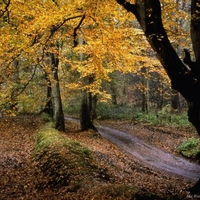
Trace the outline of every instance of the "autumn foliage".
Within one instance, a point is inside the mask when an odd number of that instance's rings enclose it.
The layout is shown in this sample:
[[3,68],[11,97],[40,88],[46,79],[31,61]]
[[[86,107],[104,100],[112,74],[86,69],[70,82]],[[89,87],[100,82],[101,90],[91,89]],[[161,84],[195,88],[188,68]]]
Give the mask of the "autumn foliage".
[[[4,1],[0,4],[1,8],[1,13],[0,23],[1,27],[0,42],[0,58],[1,74],[0,72],[1,102],[2,108],[23,112],[27,110],[40,111],[46,104],[50,97],[46,97],[46,88],[52,86],[55,82],[60,81],[60,85],[63,98],[68,98],[67,91],[76,90],[86,91],[105,99],[110,99],[110,94],[102,88],[102,80],[111,81],[111,74],[115,71],[119,71],[123,73],[139,73],[142,68],[146,67],[151,71],[156,71],[164,77],[163,81],[167,82],[163,71],[147,43],[144,39],[143,34],[134,17],[129,14],[114,1],[94,2],[78,0],[72,3],[64,1],[54,1],[50,0],[42,1],[28,1],[15,0],[11,1]],[[52,65],[49,58],[51,54],[57,55],[59,60],[59,81],[53,76]],[[93,77],[94,81],[88,84],[85,80],[88,77]],[[74,80],[70,79],[75,71],[78,75]],[[165,9],[174,9],[177,7],[169,8],[167,1]],[[168,23],[167,27],[172,27]]]

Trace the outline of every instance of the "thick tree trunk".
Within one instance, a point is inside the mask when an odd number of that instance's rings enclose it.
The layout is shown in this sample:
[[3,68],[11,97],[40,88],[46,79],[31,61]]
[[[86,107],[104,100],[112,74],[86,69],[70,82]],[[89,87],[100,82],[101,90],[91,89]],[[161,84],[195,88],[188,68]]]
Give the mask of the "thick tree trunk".
[[196,82],[195,83],[195,87],[191,90],[193,90],[193,99],[191,100],[189,100],[189,112],[188,110],[189,119],[195,126],[199,134],[200,134],[200,91],[199,87],[200,83],[200,5],[200,0],[191,0],[191,38],[195,55],[196,61],[194,62],[190,62],[190,64],[186,63],[190,68]]
[[81,113],[80,117],[81,129],[82,131],[86,131],[90,129],[92,129],[96,132],[98,132],[98,131],[94,125],[91,119],[89,108],[89,106],[87,100],[88,99],[83,99],[83,101],[81,107]]
[[[126,10],[133,13],[136,17],[142,28],[149,43],[156,53],[158,58],[166,71],[171,81],[172,88],[175,89],[181,93],[188,103],[188,114],[190,122],[194,125],[200,136],[200,79],[196,75],[196,74],[191,66],[189,66],[192,70],[188,70],[178,56],[171,44],[169,40],[166,32],[163,26],[161,16],[161,8],[159,0],[136,0],[136,4],[131,4],[123,0],[117,0],[117,2],[123,6]],[[197,41],[200,35],[193,32],[193,36]],[[195,54],[198,59],[199,56],[199,51],[196,49]],[[195,28],[199,30],[199,22],[200,18],[198,18],[198,24]],[[199,0],[192,0],[193,4],[197,2],[200,3]],[[198,48],[199,44],[195,44],[193,48]]]
[[[81,108],[80,120],[81,126],[81,130],[84,131],[89,130],[87,129],[92,129],[96,132],[98,132],[98,131],[94,125],[93,122],[93,120],[96,115],[96,108],[97,100],[96,96],[93,96],[91,92],[87,93],[86,94],[86,90],[83,95],[82,103]],[[90,84],[94,82],[94,77],[92,76],[88,77],[87,76],[88,82],[88,84]]]
[[195,54],[196,62],[198,62],[199,69],[200,67],[199,63],[200,61],[200,0],[191,0],[191,36],[193,47],[194,52]]
[[[188,113],[189,121],[193,124],[197,131],[200,136],[200,68],[200,5],[200,0],[191,0],[191,38],[196,59],[195,63],[191,60],[189,52],[185,49],[185,54],[184,63],[188,65],[189,69],[185,67],[185,66],[176,53],[171,44],[163,27],[161,16],[161,8],[159,0],[136,0],[136,4],[131,4],[123,0],[117,0],[117,2],[123,6],[126,10],[133,13],[136,17],[142,28],[149,43],[156,53],[158,58],[165,69],[171,81],[172,88],[175,89],[181,93],[188,103]],[[199,180],[195,186],[191,190],[191,194],[199,194]]]

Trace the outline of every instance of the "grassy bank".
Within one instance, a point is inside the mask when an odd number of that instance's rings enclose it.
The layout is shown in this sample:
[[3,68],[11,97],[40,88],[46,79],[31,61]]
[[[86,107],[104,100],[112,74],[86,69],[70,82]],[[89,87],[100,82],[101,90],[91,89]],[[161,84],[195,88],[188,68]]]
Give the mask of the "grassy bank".
[[34,159],[37,163],[38,169],[42,171],[45,176],[47,177],[47,181],[44,185],[44,187],[57,187],[70,185],[73,181],[72,187],[76,187],[74,186],[80,185],[81,180],[76,177],[81,173],[88,173],[91,167],[92,159],[92,152],[88,148],[81,146],[81,144],[75,141],[70,140],[65,136],[53,128],[52,127],[52,123],[48,122],[42,126],[39,130],[37,134],[37,142],[33,152]]

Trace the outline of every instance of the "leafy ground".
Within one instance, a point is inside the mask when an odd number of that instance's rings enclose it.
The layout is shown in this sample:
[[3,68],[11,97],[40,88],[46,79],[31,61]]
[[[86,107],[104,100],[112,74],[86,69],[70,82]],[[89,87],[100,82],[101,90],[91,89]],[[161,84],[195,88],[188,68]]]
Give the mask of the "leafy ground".
[[[66,124],[68,131],[61,136],[74,140],[79,141],[81,145],[89,148],[92,153],[92,164],[80,169],[77,167],[72,168],[70,172],[74,174],[68,184],[64,184],[64,186],[48,185],[48,177],[38,169],[38,161],[32,158],[33,150],[36,143],[36,132],[42,123],[40,119],[32,116],[26,116],[24,117],[18,117],[2,118],[0,121],[1,132],[0,145],[1,152],[0,161],[0,175],[1,179],[0,186],[0,200],[20,199],[35,200],[46,200],[76,199],[86,200],[95,199],[96,200],[105,199],[186,199],[189,194],[186,190],[194,184],[185,180],[170,176],[164,173],[158,172],[142,166],[142,164],[130,159],[125,155],[115,146],[92,131],[84,132],[80,132],[77,123],[73,122],[67,122]],[[168,149],[172,152],[177,154],[176,147],[182,140],[188,137],[188,132],[184,130],[165,128],[159,127],[149,132],[149,135],[143,130],[144,126],[127,122],[104,122],[103,123],[119,129],[126,129],[133,132],[147,141],[160,147]],[[55,167],[52,171],[57,171]]]

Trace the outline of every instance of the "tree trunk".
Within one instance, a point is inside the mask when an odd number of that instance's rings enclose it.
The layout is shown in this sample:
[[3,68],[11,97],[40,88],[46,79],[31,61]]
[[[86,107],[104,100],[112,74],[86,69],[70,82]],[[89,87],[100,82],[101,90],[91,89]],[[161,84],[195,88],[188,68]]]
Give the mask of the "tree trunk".
[[116,86],[115,80],[112,80],[110,83],[111,96],[111,100],[113,105],[117,105],[118,104],[117,101],[117,93],[116,89],[117,91]]
[[53,108],[51,98],[52,91],[51,88],[51,83],[50,78],[49,78],[47,73],[45,71],[45,77],[47,85],[47,92],[46,103],[45,108],[39,113],[44,113],[42,112],[49,114],[53,119]]
[[65,131],[65,126],[64,115],[62,105],[62,103],[60,91],[60,86],[59,82],[58,71],[59,59],[57,55],[53,53],[49,53],[51,61],[51,73],[52,77],[50,81],[51,81],[51,102],[53,113],[53,118],[55,122],[55,128],[60,131]]
[[148,113],[149,111],[149,82],[148,78],[144,77],[146,76],[144,75],[148,73],[148,69],[145,67],[141,69],[141,72],[145,74],[143,75],[142,76],[142,82],[143,86],[142,97],[142,112],[144,112]]
[[180,109],[181,106],[180,105],[180,96],[179,92],[175,91],[177,90],[172,90],[171,93],[171,106],[174,111],[176,111],[180,112],[181,107]]
[[[91,92],[87,93],[85,90],[84,92],[82,101],[81,110],[80,120],[81,124],[81,130],[84,131],[89,130],[87,129],[92,129],[96,132],[98,132],[98,131],[94,125],[93,122],[94,117],[95,119],[96,113],[96,109],[97,99],[96,95],[93,96]],[[88,77],[86,77],[88,84],[92,84],[94,82],[94,78],[92,75]]]
[[81,113],[80,117],[81,129],[82,131],[86,131],[90,129],[92,129],[96,132],[98,132],[98,131],[94,125],[91,119],[90,111],[89,106],[87,95],[87,93],[83,99],[83,101],[81,107]]
[[[161,8],[159,0],[136,0],[136,3],[134,4],[129,3],[124,0],[117,0],[117,2],[123,6],[126,10],[133,13],[136,17],[141,26],[148,41],[151,46],[157,54],[157,56],[163,66],[169,77],[171,81],[172,88],[175,89],[181,93],[188,103],[188,112],[189,120],[195,127],[200,136],[200,77],[200,73],[196,73],[193,68],[194,64],[192,61],[189,67],[192,70],[188,70],[178,56],[171,44],[169,40],[166,32],[163,26],[161,16]],[[192,40],[199,40],[200,36],[199,34],[200,26],[200,17],[194,18],[192,16],[192,24],[191,29],[193,33]],[[193,42],[193,45],[197,61],[197,64],[195,61],[195,70],[198,64],[199,54],[199,42]],[[196,4],[197,2],[200,3],[200,0],[192,0],[192,13],[196,13],[199,8]],[[198,10],[196,15],[200,15]]]
[[200,0],[191,0],[191,37],[193,48],[195,54],[196,62],[198,62],[198,66],[200,69],[200,64],[199,66],[200,60]]
[[19,75],[19,61],[17,59],[13,59],[15,60],[12,62],[13,73],[12,80],[13,81],[15,85],[12,90],[9,104],[10,110],[12,113],[16,113],[18,110],[17,106],[18,104],[17,95],[19,91],[20,78]]
[[[91,121],[92,121],[96,118],[97,114],[96,110],[97,104],[97,96],[92,94],[92,92],[89,92],[88,95],[88,105],[90,117]],[[88,77],[88,83],[91,84],[94,82],[94,76],[92,75]]]
[[95,96],[92,96],[92,108],[91,117],[92,121],[97,118],[97,105],[98,99],[97,95],[93,95]]

